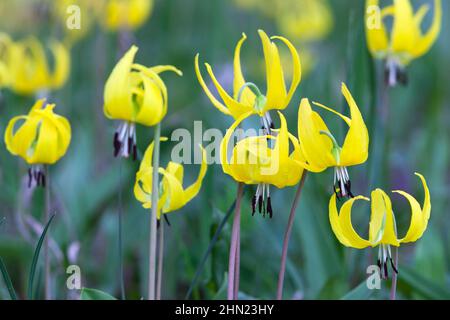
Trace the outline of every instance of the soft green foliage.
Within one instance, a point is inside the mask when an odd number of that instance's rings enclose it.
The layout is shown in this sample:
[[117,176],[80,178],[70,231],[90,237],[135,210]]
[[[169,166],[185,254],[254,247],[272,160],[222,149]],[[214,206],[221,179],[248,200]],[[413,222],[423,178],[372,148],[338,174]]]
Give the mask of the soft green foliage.
[[[79,298],[80,291],[67,291],[65,269],[73,263],[81,267],[82,286],[103,290],[83,289],[80,298],[94,300],[119,297],[117,238],[117,214],[119,189],[123,192],[125,285],[128,299],[139,299],[146,296],[149,209],[143,209],[133,196],[134,179],[139,162],[124,161],[121,185],[119,178],[119,160],[113,158],[113,135],[117,124],[104,118],[102,106],[104,84],[118,57],[118,39],[116,34],[96,28],[72,47],[72,69],[69,82],[60,90],[53,92],[50,99],[57,104],[58,111],[71,121],[73,138],[68,153],[51,169],[53,207],[57,216],[49,234],[61,257],[51,250],[54,298]],[[450,2],[444,1],[442,35],[429,54],[411,64],[408,70],[409,86],[390,90],[389,120],[386,133],[387,142],[378,154],[371,154],[368,163],[350,169],[354,194],[368,195],[373,188],[408,190],[421,201],[423,195],[413,174],[416,170],[426,177],[430,187],[433,207],[429,226],[423,238],[414,244],[401,246],[400,250],[398,299],[443,299],[449,297],[450,279],[449,207],[450,181],[450,74],[448,70],[450,52],[449,21]],[[212,65],[230,89],[233,51],[243,31],[249,38],[241,52],[247,78],[264,89],[263,58],[256,30],[261,27],[269,34],[278,34],[275,24],[261,13],[239,11],[229,0],[158,0],[149,21],[135,33],[136,44],[140,47],[139,60],[145,65],[171,64],[183,71],[184,77],[164,76],[169,94],[169,112],[162,125],[162,136],[170,136],[174,129],[183,128],[193,131],[194,121],[203,121],[203,130],[211,128],[227,129],[233,120],[219,113],[209,102],[195,77],[194,57],[197,52]],[[335,238],[328,221],[328,201],[331,194],[332,169],[320,174],[309,174],[298,210],[290,244],[283,298],[326,299],[385,299],[389,297],[390,281],[382,281],[382,290],[368,292],[365,283],[367,266],[376,263],[377,249],[356,250],[343,247]],[[376,81],[381,65],[372,61],[366,47],[363,23],[363,1],[332,0],[335,23],[332,33],[316,46],[318,65],[302,80],[294,100],[284,112],[291,132],[296,135],[298,105],[302,97],[322,102],[347,114],[348,110],[339,92],[341,82],[346,82],[367,121],[371,137],[378,134],[376,119],[378,99]],[[236,183],[223,173],[219,164],[209,167],[200,195],[182,209],[168,216],[171,226],[166,228],[163,298],[176,299],[184,298],[215,232],[235,199]],[[27,271],[38,236],[23,218],[40,221],[44,205],[42,189],[31,193],[27,186],[26,165],[8,153],[1,138],[0,145],[0,213],[7,217],[0,234],[0,256],[8,267],[12,281],[19,297],[26,297]],[[252,218],[250,204],[255,188],[246,188],[242,211],[240,297],[266,299],[275,298],[283,235],[295,189],[271,190],[274,219],[263,219],[258,213]],[[224,298],[226,293],[229,242],[232,225],[228,223],[217,238],[191,294],[192,299]],[[2,136],[9,119],[28,110],[35,98],[19,97],[7,90],[0,90],[0,132]],[[409,205],[398,197],[392,196],[401,236],[409,225]],[[356,206],[354,217],[359,233],[366,235],[370,207]],[[151,141],[153,129],[137,126],[138,148],[141,154]],[[51,21],[36,17],[37,22],[44,26],[40,37],[60,32]],[[334,131],[343,133],[336,139],[341,145],[346,127],[337,125],[334,116],[321,113]],[[161,144],[161,163],[168,163],[173,142]],[[186,167],[187,180],[192,181],[198,172],[197,164]],[[9,30],[0,23],[0,29],[17,37],[25,35],[19,30]],[[0,281],[0,298],[10,298],[5,285]],[[69,258],[68,251],[77,243],[81,249]],[[36,282],[43,274],[36,273]]]

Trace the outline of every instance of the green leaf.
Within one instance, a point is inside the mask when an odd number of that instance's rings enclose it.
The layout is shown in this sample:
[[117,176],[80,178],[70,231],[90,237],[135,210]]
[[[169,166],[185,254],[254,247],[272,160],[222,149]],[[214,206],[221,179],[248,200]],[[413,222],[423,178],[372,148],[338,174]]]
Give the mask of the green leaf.
[[369,299],[372,295],[374,290],[370,290],[367,286],[367,285],[366,281],[364,281],[340,299],[343,300],[365,300]]
[[221,300],[226,299],[227,294],[228,280],[228,273],[225,273],[224,276],[222,283],[219,289],[213,298],[213,300]]
[[450,291],[443,286],[441,286],[434,282],[429,280],[416,271],[406,268],[402,268],[399,272],[399,280],[407,284],[414,291],[422,296],[427,299],[438,300],[446,300],[450,299]]
[[45,238],[46,234],[51,223],[55,215],[52,215],[48,222],[47,223],[40,237],[35,250],[33,258],[29,275],[28,288],[28,297],[31,301],[33,298],[33,285],[37,264],[41,248]]
[[80,295],[81,300],[117,300],[116,298],[100,290],[87,288],[82,288],[81,293],[81,297]]
[[3,261],[0,256],[0,270],[3,276],[4,281],[6,285],[10,296],[12,300],[17,300],[17,297],[13,286],[5,265]]

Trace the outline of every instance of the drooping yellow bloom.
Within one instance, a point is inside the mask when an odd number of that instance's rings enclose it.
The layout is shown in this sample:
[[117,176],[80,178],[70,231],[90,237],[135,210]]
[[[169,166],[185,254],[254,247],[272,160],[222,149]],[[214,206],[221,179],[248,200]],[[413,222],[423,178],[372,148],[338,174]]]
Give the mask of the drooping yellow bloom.
[[[250,112],[263,117],[267,111],[276,109],[281,110],[286,108],[293,96],[295,91],[301,80],[301,66],[299,57],[297,51],[293,45],[284,37],[276,36],[269,38],[264,31],[258,30],[262,43],[266,65],[267,91],[266,96],[262,95],[258,88],[252,83],[246,82],[242,73],[240,58],[240,52],[243,44],[247,37],[244,33],[235,50],[234,66],[233,96],[230,96],[220,84],[216,78],[209,63],[205,63],[206,68],[223,102],[220,102],[210,91],[201,74],[199,64],[199,54],[195,59],[195,67],[197,76],[200,83],[206,94],[216,108],[225,114],[230,115],[237,119]],[[292,67],[292,81],[289,90],[286,89],[282,64],[277,45],[270,40],[281,40],[288,48],[291,54],[293,62]]]
[[[371,200],[365,197],[361,196],[356,197],[345,202],[341,208],[339,214],[336,205],[336,194],[331,197],[329,205],[329,216],[332,229],[338,240],[345,246],[359,249],[380,246],[379,264],[384,271],[384,275],[387,276],[387,258],[391,259],[390,246],[398,247],[404,243],[414,242],[421,238],[427,227],[430,216],[431,208],[430,194],[424,177],[420,174],[416,173],[423,185],[424,191],[424,202],[422,207],[414,197],[403,191],[397,190],[393,192],[401,195],[407,199],[411,208],[411,220],[409,228],[404,237],[400,238],[398,237],[395,217],[390,198],[383,190],[379,189],[374,190],[371,194]],[[363,239],[353,228],[351,217],[352,206],[356,200],[371,201],[371,214],[369,228],[369,240]]]
[[[423,21],[429,10],[429,5],[423,4],[415,14],[410,0],[393,0],[393,4],[381,9],[379,5],[379,0],[366,0],[366,17],[365,21],[367,42],[369,50],[375,58],[386,60],[388,72],[390,70],[390,84],[395,85],[397,81],[402,81],[402,71],[411,61],[427,53],[437,39],[440,32],[442,20],[442,7],[441,0],[434,0],[434,14],[433,21],[429,29],[425,32],[422,31],[422,27]],[[389,36],[385,20],[391,16],[393,20],[392,29]]]
[[[55,104],[46,104],[46,99],[41,99],[35,103],[28,115],[14,117],[9,123],[6,129],[4,136],[5,143],[8,150],[11,154],[19,156],[32,166],[30,170],[30,183],[33,177],[39,186],[40,182],[45,186],[45,181],[40,179],[45,179],[43,175],[42,165],[56,163],[59,159],[65,155],[71,140],[71,129],[70,124],[67,119],[54,113]],[[17,129],[17,125],[21,120],[23,122]]]
[[146,22],[152,11],[154,5],[153,0],[105,0],[102,18],[102,23],[108,30],[115,31],[123,29],[130,30],[134,30],[140,27]]
[[278,2],[278,13],[276,17],[276,21],[280,31],[285,35],[292,40],[297,40],[303,43],[320,40],[329,34],[333,25],[333,16],[329,4],[327,0],[283,0]]
[[42,45],[36,38],[31,37],[22,41],[9,43],[9,64],[7,67],[10,79],[9,84],[12,90],[19,94],[30,95],[43,91],[58,89],[64,85],[68,78],[70,71],[70,53],[64,45],[57,41],[51,41],[49,48],[52,54],[53,68],[49,68],[49,60]]
[[[246,137],[239,141],[232,149],[230,160],[229,157],[228,146],[236,129],[239,125],[250,113],[242,115],[228,130],[224,138],[221,143],[221,160],[223,171],[237,181],[250,185],[259,185],[256,194],[253,200],[253,214],[255,211],[255,206],[258,202],[261,211],[264,202],[267,198],[267,213],[272,217],[272,209],[270,199],[270,185],[274,185],[278,188],[282,188],[296,185],[300,180],[303,173],[303,168],[297,160],[305,161],[302,155],[298,140],[292,135],[288,131],[286,120],[284,116],[279,112],[281,123],[280,130],[272,130],[276,136],[272,135],[263,135]],[[290,144],[294,149],[290,153]]]
[[104,115],[110,119],[122,120],[123,122],[116,132],[114,143],[116,157],[119,153],[123,156],[128,157],[131,152],[135,155],[136,150],[135,123],[141,124],[147,126],[153,126],[159,123],[165,116],[167,112],[168,100],[167,89],[159,74],[166,71],[172,71],[181,76],[182,72],[172,66],[157,66],[149,68],[139,64],[134,63],[135,56],[138,50],[137,46],[132,46],[124,56],[117,64],[113,70],[106,83],[104,93]]
[[[206,154],[205,150],[200,146],[202,153],[202,161],[199,174],[195,182],[187,188],[183,188],[183,182],[184,168],[181,164],[170,161],[166,168],[159,168],[158,171],[163,177],[160,186],[160,193],[158,203],[157,217],[159,220],[162,214],[167,214],[183,207],[197,195],[200,190],[202,183],[207,171]],[[134,188],[134,192],[136,199],[142,203],[144,208],[148,209],[152,207],[151,196],[153,176],[153,168],[151,164],[153,156],[154,143],[151,143],[147,149],[142,160],[139,170],[136,175],[136,180]],[[162,138],[161,141],[166,141],[166,138]]]
[[335,179],[334,183],[336,193],[341,197],[352,196],[350,188],[350,181],[346,167],[362,164],[367,160],[368,156],[369,138],[368,131],[361,113],[356,103],[346,85],[342,83],[342,92],[350,108],[350,117],[345,116],[330,108],[318,103],[313,104],[335,114],[344,120],[349,128],[342,147],[339,146],[335,138],[317,112],[313,111],[308,99],[302,99],[298,114],[298,133],[301,148],[306,159],[306,162],[301,164],[308,170],[314,172],[321,172],[330,167],[335,167]]

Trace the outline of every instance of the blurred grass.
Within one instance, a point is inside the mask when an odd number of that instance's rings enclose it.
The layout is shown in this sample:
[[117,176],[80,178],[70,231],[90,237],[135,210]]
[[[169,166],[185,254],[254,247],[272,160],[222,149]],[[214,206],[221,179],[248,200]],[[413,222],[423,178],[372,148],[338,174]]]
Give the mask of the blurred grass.
[[[124,168],[124,183],[119,187],[118,162],[112,158],[112,137],[116,124],[104,118],[102,108],[103,85],[117,58],[117,35],[96,28],[72,48],[72,70],[70,81],[62,90],[52,93],[51,100],[57,102],[57,110],[69,118],[73,128],[73,140],[67,155],[52,169],[54,201],[57,213],[51,234],[65,253],[64,259],[54,265],[56,297],[61,298],[73,297],[65,288],[65,266],[74,263],[81,266],[83,287],[96,288],[118,297],[116,233],[117,192],[122,187],[124,195],[125,273],[127,296],[133,299],[142,297],[146,287],[147,213],[134,198],[132,189],[138,164],[129,161]],[[447,88],[450,81],[449,62],[450,51],[449,22],[444,17],[441,38],[428,55],[414,62],[409,69],[410,83],[408,87],[391,90],[389,143],[384,151],[387,158],[386,179],[372,186],[369,181],[370,162],[350,169],[356,193],[367,194],[367,190],[382,187],[387,190],[404,189],[421,198],[422,192],[413,172],[418,171],[425,175],[430,186],[433,208],[429,227],[424,237],[414,245],[405,245],[400,250],[399,298],[440,298],[446,296],[450,287],[450,250],[448,213],[450,188],[450,92]],[[203,120],[203,129],[218,128],[224,131],[231,123],[231,119],[219,113],[206,98],[196,79],[193,66],[194,55],[199,51],[202,61],[209,61],[217,72],[226,76],[232,62],[234,47],[243,31],[249,38],[242,52],[242,63],[248,78],[264,86],[264,73],[260,71],[262,52],[256,31],[260,27],[270,34],[278,34],[274,22],[255,12],[240,12],[227,0],[158,0],[152,18],[135,34],[140,50],[136,59],[146,65],[173,64],[184,72],[183,78],[163,75],[169,91],[169,113],[163,124],[162,135],[169,136],[174,129],[181,127],[193,131],[193,120]],[[388,297],[389,283],[369,297],[361,288],[367,265],[375,262],[376,251],[346,249],[338,243],[331,231],[328,220],[328,198],[331,193],[332,169],[320,174],[311,175],[306,184],[304,196],[300,204],[290,245],[285,287],[285,298],[328,299],[350,298],[384,298]],[[298,105],[301,97],[308,97],[335,108],[347,110],[339,91],[342,80],[348,84],[374,136],[374,75],[376,67],[368,56],[364,37],[362,7],[351,0],[331,1],[336,22],[332,33],[317,46],[318,65],[302,81],[294,100],[285,112],[291,132],[296,133]],[[180,211],[169,216],[172,225],[167,231],[163,298],[183,298],[214,232],[235,197],[235,184],[216,165],[210,167],[201,192],[197,198]],[[250,187],[243,203],[241,275],[241,297],[274,298],[283,234],[294,190],[273,191],[274,220],[266,220],[250,214],[250,199],[253,191]],[[15,222],[15,211],[20,183],[21,164],[6,151],[2,138],[0,144],[0,213],[7,218],[0,232],[0,253],[7,266],[19,295],[24,296],[27,268],[33,248],[19,236]],[[228,224],[222,232],[193,293],[194,298],[223,298],[231,228]],[[10,117],[27,112],[33,98],[18,97],[3,89],[0,110],[0,126],[2,133]],[[401,230],[405,230],[409,222],[409,207],[396,197],[394,204]],[[39,220],[43,205],[41,192],[36,192],[26,208]],[[138,146],[142,152],[152,139],[152,129],[140,127],[138,131]],[[81,249],[75,261],[68,261],[67,250],[74,242],[80,242]],[[367,221],[367,206],[354,214],[358,226]],[[343,139],[344,127],[331,116],[323,114],[331,128],[341,129]],[[170,157],[171,142],[162,145],[163,163]],[[197,166],[187,166],[187,178],[191,182],[197,173]],[[2,26],[2,30],[20,38],[25,33]],[[43,29],[55,33],[51,22],[42,21]],[[444,16],[449,14],[449,2],[444,2]],[[8,297],[2,286],[0,298]]]

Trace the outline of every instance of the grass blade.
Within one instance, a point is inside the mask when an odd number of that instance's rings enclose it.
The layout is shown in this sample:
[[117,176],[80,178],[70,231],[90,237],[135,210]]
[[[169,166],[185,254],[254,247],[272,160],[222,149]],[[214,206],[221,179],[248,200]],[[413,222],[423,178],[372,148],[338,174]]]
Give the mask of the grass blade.
[[116,298],[105,292],[95,289],[86,288],[82,288],[80,298],[82,300],[117,300]]
[[231,205],[216,231],[211,241],[210,242],[206,251],[202,258],[202,259],[197,269],[194,277],[189,288],[187,293],[186,294],[185,299],[188,300],[205,266],[207,260],[222,231],[227,222],[234,210],[236,204],[235,200],[232,205]]
[[17,296],[15,291],[11,280],[8,273],[5,265],[3,261],[0,256],[0,270],[3,276],[4,281],[7,287],[11,300],[17,300]]
[[33,298],[33,285],[37,264],[42,245],[49,227],[55,215],[52,215],[44,229],[40,237],[35,250],[33,258],[29,275],[28,288],[28,297],[31,301]]

